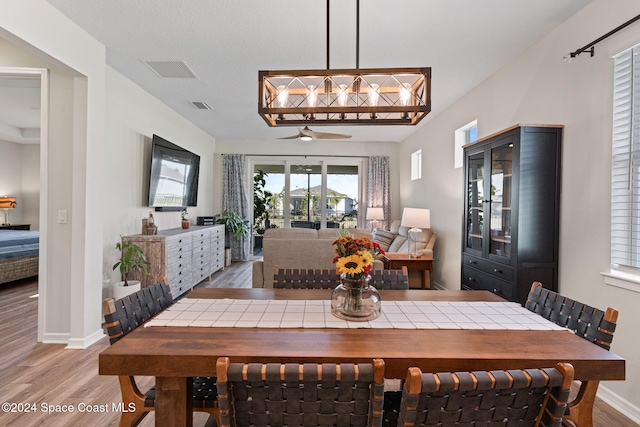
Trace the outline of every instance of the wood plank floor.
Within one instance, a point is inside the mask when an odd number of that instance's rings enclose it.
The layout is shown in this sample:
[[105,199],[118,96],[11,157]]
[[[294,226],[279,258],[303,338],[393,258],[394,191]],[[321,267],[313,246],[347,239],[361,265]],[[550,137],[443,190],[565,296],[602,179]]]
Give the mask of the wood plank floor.
[[[85,350],[65,350],[64,345],[40,344],[36,342],[37,324],[37,298],[31,296],[37,294],[37,281],[27,279],[7,284],[0,285],[0,368],[0,402],[35,405],[35,411],[18,413],[0,412],[0,426],[28,427],[33,426],[63,427],[76,426],[118,426],[119,413],[113,412],[110,405],[120,403],[120,389],[116,377],[98,375],[98,354],[110,344],[104,339]],[[230,267],[216,273],[211,281],[202,282],[201,287],[230,287],[235,288],[251,286],[251,263],[234,262]],[[637,425],[598,399],[594,416],[595,427],[607,427],[611,426],[630,427]],[[43,405],[73,405],[75,411],[71,413],[58,412],[49,414],[43,411]],[[195,413],[193,426],[211,426],[215,424],[204,413]],[[108,412],[78,412],[80,404],[89,406],[96,405],[108,406]],[[145,427],[155,425],[154,413],[150,413],[139,425]],[[153,378],[136,378],[144,390],[153,382]]]

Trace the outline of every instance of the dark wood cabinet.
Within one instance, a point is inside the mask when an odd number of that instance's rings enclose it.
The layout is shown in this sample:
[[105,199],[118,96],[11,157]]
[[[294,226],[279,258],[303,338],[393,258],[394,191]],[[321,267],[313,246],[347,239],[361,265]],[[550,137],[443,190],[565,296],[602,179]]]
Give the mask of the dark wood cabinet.
[[463,239],[462,246],[462,288],[489,290],[509,300],[524,303],[532,283],[539,280],[546,288],[557,291],[561,152],[562,127],[557,125],[517,125],[464,147],[465,170]]
[[6,225],[2,224],[4,225],[0,225],[0,229],[11,230],[30,230],[30,224],[14,224]]

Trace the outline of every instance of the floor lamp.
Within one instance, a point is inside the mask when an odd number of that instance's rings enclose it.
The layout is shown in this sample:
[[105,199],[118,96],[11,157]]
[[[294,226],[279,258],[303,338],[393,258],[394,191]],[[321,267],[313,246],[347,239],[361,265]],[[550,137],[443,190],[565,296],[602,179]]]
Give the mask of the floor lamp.
[[8,212],[9,209],[13,209],[17,206],[15,197],[8,197],[4,196],[6,197],[0,197],[0,208],[4,209],[5,213],[5,219],[3,225],[10,225],[9,221]]
[[377,224],[379,220],[384,220],[384,212],[382,207],[368,207],[367,210],[366,219],[372,221],[372,230],[375,230],[377,228]]
[[422,229],[426,229],[430,228],[430,209],[410,208],[404,208],[401,222],[401,226],[407,227],[411,227],[408,233],[409,241],[408,248],[410,257],[417,258],[421,256],[422,252],[420,248],[420,244],[422,240]]

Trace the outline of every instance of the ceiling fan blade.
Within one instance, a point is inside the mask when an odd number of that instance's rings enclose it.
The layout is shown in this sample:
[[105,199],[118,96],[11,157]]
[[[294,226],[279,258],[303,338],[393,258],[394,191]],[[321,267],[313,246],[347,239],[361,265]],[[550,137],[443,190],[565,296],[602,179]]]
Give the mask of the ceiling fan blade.
[[281,139],[296,139],[300,138],[301,134],[296,135],[292,136],[278,138]]
[[309,131],[310,136],[314,139],[347,139],[351,138],[351,135],[343,134],[330,133],[324,132]]

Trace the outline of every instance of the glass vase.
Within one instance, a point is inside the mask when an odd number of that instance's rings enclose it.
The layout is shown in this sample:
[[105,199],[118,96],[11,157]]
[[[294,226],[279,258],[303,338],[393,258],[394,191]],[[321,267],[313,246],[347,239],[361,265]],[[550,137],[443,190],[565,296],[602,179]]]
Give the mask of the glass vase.
[[369,284],[370,276],[359,278],[350,278],[343,274],[341,277],[341,283],[332,291],[332,314],[339,318],[352,321],[366,321],[375,319],[380,315],[381,309],[381,298],[379,293],[375,287]]

